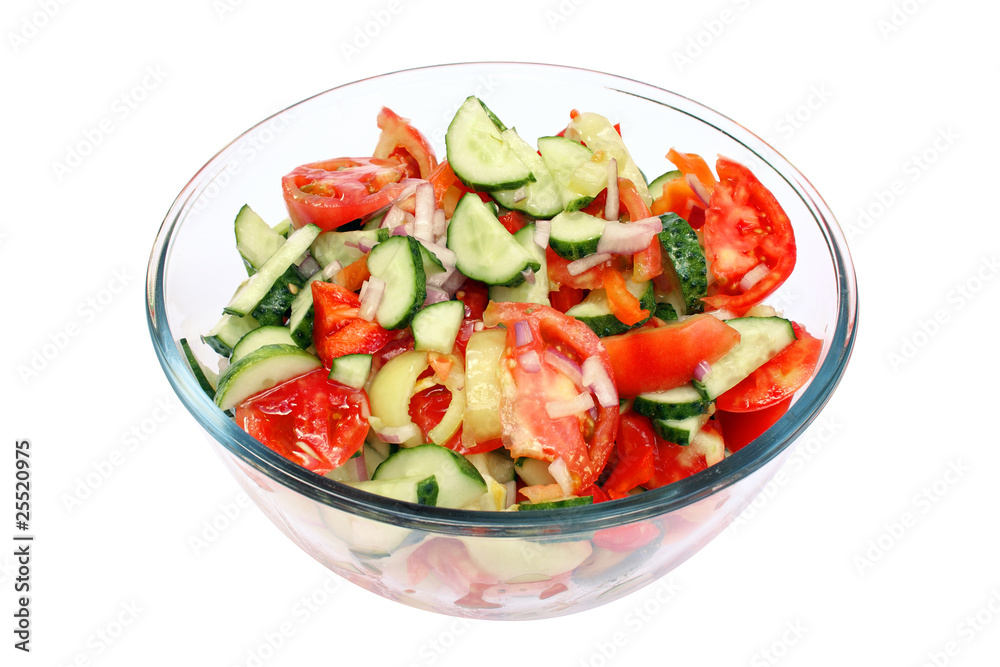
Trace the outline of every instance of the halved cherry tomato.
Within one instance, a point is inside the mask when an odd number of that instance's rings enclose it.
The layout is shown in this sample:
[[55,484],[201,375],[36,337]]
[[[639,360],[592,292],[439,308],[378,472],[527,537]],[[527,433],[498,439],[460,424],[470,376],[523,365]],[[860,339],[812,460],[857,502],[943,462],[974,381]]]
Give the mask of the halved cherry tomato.
[[793,327],[797,340],[734,387],[718,397],[716,404],[718,409],[734,412],[750,412],[771,406],[791,396],[801,388],[811,377],[820,357],[823,342],[809,334],[801,325],[793,322]]
[[[593,484],[603,469],[613,447],[619,414],[617,405],[610,407],[597,406],[596,421],[587,414],[552,419],[545,408],[549,402],[573,399],[582,389],[544,357],[547,349],[555,349],[580,363],[594,357],[614,381],[610,361],[601,341],[585,324],[550,307],[535,304],[491,302],[483,316],[486,326],[506,325],[507,338],[500,366],[501,412],[505,445],[514,457],[525,456],[550,462],[559,457],[566,463],[576,492]],[[524,321],[530,332],[530,341],[518,346],[515,325]],[[537,355],[540,368],[536,371],[523,360],[525,354]]]
[[322,475],[343,464],[361,448],[369,429],[367,419],[362,416],[368,409],[368,397],[364,391],[350,388],[328,379],[326,369],[317,369],[248,398],[235,408],[235,420],[240,427],[263,444],[284,457],[318,474]]
[[[796,249],[792,227],[789,219],[775,198],[745,166],[720,156],[717,165],[720,181],[713,192],[703,228],[706,251],[711,269],[716,278],[714,285],[715,293],[705,298],[705,302],[715,308],[724,308],[740,315],[778,288],[790,274],[795,265]],[[740,287],[741,279],[752,269],[763,262],[770,271],[745,292]]]
[[699,314],[679,322],[657,327],[639,328],[620,335],[605,337],[602,341],[608,352],[620,396],[632,397],[645,392],[664,391],[684,384],[693,378],[695,367],[703,360],[713,364],[740,341],[739,333],[714,316],[707,314]]
[[787,411],[791,403],[792,397],[790,396],[767,407],[751,412],[731,412],[720,410],[715,411],[715,417],[721,425],[726,447],[731,452],[738,451],[757,438],[781,418]]
[[282,178],[283,195],[292,224],[297,228],[312,223],[326,230],[333,229],[374,212],[398,198],[407,186],[407,166],[398,159],[360,158],[340,158],[302,165]]
[[603,286],[602,270],[600,266],[593,267],[575,276],[569,273],[567,267],[570,262],[556,254],[550,247],[546,247],[547,273],[552,290],[560,289],[564,286],[580,289],[596,289]]
[[412,158],[417,167],[416,173],[410,172],[408,176],[428,179],[437,164],[436,158],[428,140],[405,119],[386,107],[383,107],[377,117],[377,125],[382,130],[373,153],[373,157],[386,159],[393,156],[406,164],[406,157]]
[[375,321],[368,321],[359,317],[360,299],[355,293],[339,285],[316,280],[311,283],[314,307],[313,341],[318,355],[323,362],[326,368],[331,368],[333,358],[358,353],[374,354],[395,337],[395,333],[385,329]]

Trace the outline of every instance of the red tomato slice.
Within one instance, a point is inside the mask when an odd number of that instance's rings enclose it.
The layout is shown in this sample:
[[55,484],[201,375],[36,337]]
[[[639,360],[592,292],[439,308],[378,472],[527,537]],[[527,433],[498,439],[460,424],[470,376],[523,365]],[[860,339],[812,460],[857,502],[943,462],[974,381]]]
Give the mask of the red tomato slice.
[[407,186],[407,165],[397,159],[364,158],[341,158],[303,165],[283,177],[282,184],[284,197],[291,221],[296,228],[312,223],[326,230],[330,230],[374,212],[395,200]]
[[726,447],[731,452],[738,451],[757,438],[781,418],[787,411],[791,403],[792,397],[790,396],[774,404],[752,412],[729,412],[721,410],[716,410],[715,417],[721,425]]
[[[717,165],[720,181],[713,192],[703,228],[706,251],[712,272],[716,276],[715,293],[703,299],[711,307],[728,309],[740,315],[778,288],[790,274],[796,262],[796,248],[792,227],[789,219],[775,198],[746,167],[720,156]],[[739,285],[746,273],[763,263],[770,271],[745,292]]]
[[[545,350],[553,348],[581,363],[589,358],[597,358],[613,381],[610,361],[601,341],[585,324],[550,307],[533,304],[491,302],[483,315],[486,326],[506,325],[507,339],[501,364],[501,418],[504,434],[504,443],[514,457],[525,456],[550,462],[560,457],[565,462],[574,482],[574,490],[578,492],[594,483],[604,467],[613,446],[619,414],[617,405],[607,408],[597,405],[597,417],[595,421],[587,414],[551,419],[545,407],[552,400],[568,400],[580,393],[580,388],[545,358]],[[517,347],[515,323],[524,321],[532,334],[530,342]],[[537,355],[540,369],[535,372],[521,360],[524,354]]]
[[311,283],[314,307],[313,340],[318,355],[327,369],[331,367],[333,359],[350,354],[361,353],[371,354],[378,351],[395,337],[395,333],[385,329],[376,322],[362,319],[358,316],[361,301],[356,294],[348,289],[339,285],[316,280]]
[[552,307],[564,313],[570,308],[576,305],[582,301],[584,297],[584,292],[582,289],[570,287],[564,285],[558,289],[550,292],[549,297]]
[[602,341],[608,352],[620,396],[633,397],[641,393],[668,390],[693,379],[695,367],[703,360],[713,364],[740,341],[739,333],[714,316],[707,314],[700,314],[679,322],[657,327],[639,328],[620,335],[605,337]]
[[[645,486],[648,490],[670,484],[690,476],[707,468],[708,464],[704,454],[699,452],[693,445],[682,446],[669,442],[657,437],[657,445],[653,461],[654,473]],[[710,420],[703,428],[719,434],[721,430],[718,424]]]
[[656,437],[648,418],[629,412],[619,418],[616,446],[618,453],[618,460],[611,474],[602,488],[611,499],[624,497],[633,489],[648,482],[654,473],[654,459],[656,451]]
[[328,379],[325,369],[317,369],[251,397],[236,407],[234,420],[243,430],[280,455],[321,475],[343,464],[360,449],[369,430],[368,421],[361,415],[368,412],[368,397],[364,391],[350,388]]
[[734,412],[752,412],[779,403],[797,392],[811,377],[820,358],[823,342],[808,333],[800,324],[792,322],[797,340],[734,387],[718,397],[716,403],[718,409]]
[[438,164],[433,150],[424,135],[411,125],[409,120],[401,117],[387,107],[383,107],[377,118],[377,125],[382,130],[373,154],[375,158],[386,159],[392,157],[405,161],[406,156],[412,158],[417,167],[416,173],[410,172],[409,176],[427,179]]

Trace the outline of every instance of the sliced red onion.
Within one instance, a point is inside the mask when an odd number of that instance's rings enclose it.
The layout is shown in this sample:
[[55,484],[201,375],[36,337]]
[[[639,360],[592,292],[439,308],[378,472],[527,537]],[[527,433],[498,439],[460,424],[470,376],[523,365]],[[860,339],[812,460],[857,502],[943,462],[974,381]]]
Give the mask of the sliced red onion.
[[764,278],[767,276],[770,270],[764,263],[760,263],[744,275],[739,284],[740,289],[744,292],[748,291]]
[[440,209],[435,209],[432,223],[433,233],[436,240],[446,235],[447,229],[447,221],[444,210]]
[[610,221],[606,223],[604,232],[597,245],[597,252],[625,255],[633,254],[646,249],[655,235],[662,231],[662,223],[658,217],[652,217],[641,220],[627,223]]
[[484,330],[485,326],[485,325],[480,319],[479,321],[475,321],[473,324],[473,330],[474,332],[478,332]]
[[599,416],[599,411],[598,411],[596,406],[595,406],[588,411],[588,415],[596,422]]
[[466,277],[460,272],[453,267],[449,267],[443,272],[434,274],[427,280],[427,284],[441,288],[453,296],[465,281]]
[[327,281],[331,280],[338,272],[342,270],[343,266],[341,262],[337,260],[333,260],[323,268],[322,277]]
[[572,399],[564,400],[555,400],[547,402],[545,405],[546,412],[551,419],[557,419],[577,415],[586,412],[595,405],[592,395],[588,392],[582,392]]
[[446,269],[455,266],[457,262],[457,256],[455,252],[443,245],[427,241],[421,239],[422,245],[430,252],[436,256]]
[[604,214],[605,220],[618,220],[620,214],[619,209],[618,167],[616,159],[612,158],[608,164],[607,187],[607,194]]
[[363,253],[368,253],[378,244],[377,240],[370,238],[362,237],[357,244],[357,248]]
[[346,247],[349,247],[355,249],[360,249],[360,246],[358,242],[352,241],[346,241],[342,244]]
[[541,369],[541,362],[537,351],[533,350],[528,350],[518,354],[518,361],[522,370],[529,373],[538,373]]
[[299,263],[298,268],[299,273],[305,278],[309,278],[320,270],[320,267],[317,261],[310,255],[306,254],[303,260]]
[[357,476],[359,481],[365,481],[368,479],[367,468],[363,452],[361,455],[354,457],[353,461],[355,462]]
[[544,354],[544,358],[546,362],[571,380],[578,387],[583,387],[582,372],[580,365],[565,355],[554,348],[547,348]]
[[429,285],[426,288],[426,297],[423,305],[429,305],[451,300],[451,295],[447,292],[440,288]]
[[428,183],[422,183],[416,189],[414,211],[414,237],[423,241],[433,241],[433,221],[435,209],[434,187]]
[[529,284],[535,284],[536,280],[534,271],[530,267],[521,272],[524,277],[525,281]]
[[522,201],[527,198],[527,186],[522,186],[513,191],[512,196],[513,202],[517,203]]
[[381,224],[382,228],[394,229],[405,222],[405,218],[404,211],[398,206],[392,205],[384,217]]
[[574,489],[573,478],[564,459],[560,458],[556,458],[548,467],[548,471],[555,480],[563,493],[567,496],[573,495]]
[[580,274],[611,259],[611,254],[605,253],[598,253],[570,262],[566,267],[569,274],[575,276]]
[[618,405],[618,396],[617,389],[599,358],[592,356],[585,360],[582,367],[582,383],[593,391],[600,405],[607,408]]
[[529,344],[533,342],[533,336],[527,321],[523,320],[518,320],[514,325],[515,338],[516,346],[519,347]]
[[688,184],[706,208],[710,206],[711,195],[705,187],[694,174],[687,174],[685,178]]
[[736,314],[728,309],[722,308],[715,310],[709,311],[709,314],[723,321],[735,318]]
[[407,425],[398,427],[384,427],[380,430],[376,431],[376,435],[384,442],[391,444],[400,444],[420,434],[418,427],[412,423]]
[[377,310],[381,302],[384,295],[386,285],[384,281],[373,276],[365,281],[359,293],[360,305],[358,316],[362,319],[369,321],[373,321]]
[[535,224],[535,231],[533,239],[536,245],[543,249],[548,246],[551,227],[551,220],[537,220]]
[[398,225],[393,227],[390,235],[393,236],[404,236],[408,235],[408,228],[404,225]]
[[701,382],[708,378],[711,375],[712,369],[711,365],[705,360],[701,360],[695,367],[693,373],[694,380]]

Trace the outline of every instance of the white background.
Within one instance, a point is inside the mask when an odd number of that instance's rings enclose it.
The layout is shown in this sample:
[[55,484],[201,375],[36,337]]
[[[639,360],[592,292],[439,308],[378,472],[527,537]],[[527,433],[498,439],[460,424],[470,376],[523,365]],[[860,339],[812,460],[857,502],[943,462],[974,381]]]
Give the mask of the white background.
[[[6,1],[0,49],[3,214],[0,218],[0,260],[5,288],[0,516],[0,658],[3,665],[255,665],[353,664],[405,665],[537,664],[570,666],[645,663],[736,665],[985,665],[1000,656],[1000,544],[997,527],[997,254],[996,168],[1000,9],[986,2],[723,0],[681,3],[580,0],[493,3],[365,0],[347,3],[186,0],[178,3]],[[414,66],[472,60],[521,60],[576,65],[642,80],[703,102],[767,138],[814,183],[848,231],[860,286],[861,324],[856,350],[841,388],[786,467],[786,474],[742,519],[665,581],[597,610],[552,621],[511,623],[463,622],[397,605],[329,576],[249,506],[165,381],[150,345],[144,314],[144,274],[152,240],[175,194],[216,151],[257,121],[313,93],[363,77]],[[29,437],[33,477],[32,653],[14,651],[13,442]],[[96,144],[75,168],[58,169],[74,146]]]

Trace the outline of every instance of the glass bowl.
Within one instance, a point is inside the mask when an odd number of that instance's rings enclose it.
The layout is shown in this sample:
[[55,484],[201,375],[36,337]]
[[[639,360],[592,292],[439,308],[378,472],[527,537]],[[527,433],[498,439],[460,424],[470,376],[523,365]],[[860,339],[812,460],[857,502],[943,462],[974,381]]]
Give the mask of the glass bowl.
[[[366,589],[414,607],[468,618],[533,619],[577,612],[615,600],[662,577],[708,543],[740,514],[774,475],[791,446],[823,409],[845,370],[856,333],[856,283],[844,236],[827,206],[807,180],[772,148],[735,122],[682,96],[639,82],[602,73],[559,66],[516,63],[466,63],[408,70],[362,80],[318,94],[262,121],[221,150],[186,185],[169,210],[153,246],[147,277],[148,321],[156,354],[172,387],[244,490],[283,533],[331,571]],[[199,340],[217,321],[234,288],[246,274],[234,246],[232,219],[244,203],[273,223],[286,218],[279,179],[299,164],[335,157],[371,155],[378,136],[375,117],[383,104],[411,120],[444,156],[444,131],[458,106],[473,93],[529,140],[563,128],[572,109],[595,111],[619,123],[635,162],[651,177],[672,168],[663,157],[671,146],[710,157],[720,154],[746,164],[777,197],[794,223],[799,258],[793,276],[767,301],[825,341],[816,375],[796,397],[786,416],[753,443],[705,471],[668,486],[612,502],[545,512],[479,512],[423,507],[370,495],[311,473],[277,455],[246,434],[205,395],[185,363],[178,341],[185,336],[203,360],[216,358]]]

